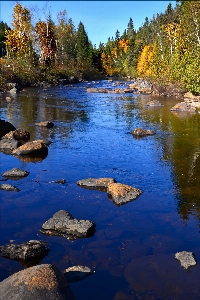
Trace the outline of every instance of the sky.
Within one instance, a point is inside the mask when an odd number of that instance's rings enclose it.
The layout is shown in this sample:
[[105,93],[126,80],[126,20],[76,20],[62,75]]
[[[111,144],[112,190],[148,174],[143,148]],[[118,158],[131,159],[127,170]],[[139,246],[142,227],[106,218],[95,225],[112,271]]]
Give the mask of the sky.
[[[88,35],[90,41],[98,47],[100,42],[106,43],[109,37],[114,37],[117,30],[122,35],[127,26],[131,16],[136,31],[144,22],[146,17],[150,19],[158,13],[164,13],[169,3],[171,3],[174,8],[176,4],[176,1],[18,1],[23,7],[25,6],[32,11],[34,11],[35,19],[36,21],[40,18],[45,21],[45,16],[49,15],[49,12],[55,24],[57,20],[57,13],[66,9],[68,18],[72,18],[73,23],[77,29],[80,20],[84,25],[85,29]],[[16,4],[16,1],[0,1],[0,21],[6,22],[11,27],[13,9]]]

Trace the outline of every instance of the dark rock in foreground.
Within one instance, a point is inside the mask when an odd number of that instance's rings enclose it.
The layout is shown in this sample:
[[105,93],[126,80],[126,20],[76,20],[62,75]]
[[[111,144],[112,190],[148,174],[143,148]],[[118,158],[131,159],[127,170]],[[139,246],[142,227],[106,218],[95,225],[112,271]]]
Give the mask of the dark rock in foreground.
[[104,189],[106,188],[107,190],[108,185],[112,183],[114,183],[117,181],[113,178],[90,178],[86,179],[83,179],[76,182],[77,184],[78,185],[84,187],[96,189],[100,188]]
[[76,266],[70,267],[64,271],[64,275],[67,281],[70,282],[75,282],[80,281],[93,274],[94,274],[94,271],[89,268],[85,266],[79,266],[80,265]]
[[149,135],[155,135],[155,132],[151,130],[147,130],[140,128],[135,128],[135,129],[131,131],[131,134],[135,136],[141,137]]
[[107,193],[112,196],[112,200],[116,205],[120,206],[125,204],[137,198],[142,192],[141,190],[131,186],[123,184],[117,183],[112,183],[108,186]]
[[72,292],[65,278],[62,274],[57,268],[52,265],[48,264],[44,264],[36,266],[21,271],[14,274],[9,277],[1,282],[0,283],[0,289],[1,291],[0,296],[0,300],[7,300],[5,299],[14,300],[75,300],[75,297]]
[[16,129],[12,124],[7,121],[3,120],[0,119],[0,135],[4,135],[11,131],[15,130]]
[[44,122],[35,123],[36,126],[44,127],[51,128],[55,125],[51,122],[47,121],[42,121]]
[[10,259],[14,260],[21,261],[23,265],[29,266],[31,265],[32,266],[36,264],[41,261],[43,257],[44,257],[49,253],[50,249],[49,250],[48,245],[46,242],[34,240],[31,240],[28,242],[17,244],[9,244],[4,246],[0,246],[0,256]]
[[175,258],[180,261],[182,267],[186,269],[197,264],[194,257],[192,252],[181,251],[183,252],[179,252],[175,254]]
[[1,184],[0,187],[1,190],[10,191],[14,191],[19,192],[20,190],[16,187],[9,184]]
[[13,179],[17,178],[21,178],[25,177],[29,175],[29,172],[22,170],[18,168],[13,168],[13,169],[6,172],[1,175],[4,177]]
[[48,148],[47,147],[44,143],[39,140],[37,141],[38,140],[30,142],[29,142],[12,151],[12,154],[17,155],[38,154],[43,154],[48,152]]
[[60,235],[65,237],[69,239],[73,239],[92,236],[94,234],[96,226],[94,222],[87,220],[79,220],[72,217],[69,212],[68,212],[64,210],[60,210],[54,214],[52,218],[51,218],[42,225],[42,229],[40,231],[45,234],[51,235]]

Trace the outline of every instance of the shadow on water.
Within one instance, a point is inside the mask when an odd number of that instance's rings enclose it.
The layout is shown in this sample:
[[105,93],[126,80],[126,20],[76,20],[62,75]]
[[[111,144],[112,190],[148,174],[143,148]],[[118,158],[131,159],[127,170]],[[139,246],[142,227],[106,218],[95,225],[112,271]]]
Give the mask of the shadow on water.
[[[1,174],[15,166],[30,172],[29,176],[16,182],[19,193],[0,191],[1,213],[1,246],[12,240],[18,243],[34,239],[47,241],[50,245],[51,252],[43,258],[42,263],[50,263],[62,270],[75,265],[83,265],[95,270],[95,274],[79,282],[69,283],[78,300],[164,299],[189,300],[199,299],[200,291],[200,256],[199,241],[200,205],[200,115],[178,115],[171,112],[170,108],[180,101],[172,98],[156,98],[164,105],[156,109],[146,107],[146,103],[155,98],[151,96],[145,96],[134,94],[125,95],[96,93],[86,93],[86,87],[114,88],[116,82],[101,81],[97,82],[88,82],[66,87],[53,87],[46,90],[40,89],[28,89],[17,96],[8,103],[2,98],[0,102],[1,118],[9,121],[17,128],[23,128],[31,133],[31,140],[45,139],[53,142],[48,148],[48,156],[38,160],[21,160],[17,157],[0,152],[0,160]],[[57,211],[62,209],[69,211],[76,219],[87,219],[96,223],[96,231],[93,237],[70,241],[62,237],[42,235],[39,231],[43,223]],[[105,191],[81,188],[75,183],[82,178],[109,177],[115,178],[117,182],[131,185],[142,190],[143,194],[135,200],[120,207],[113,205]],[[193,252],[198,264],[185,271],[174,257],[175,253],[186,250]],[[23,268],[20,263],[0,258],[0,281]],[[135,140],[129,132],[137,127],[154,130],[157,134]],[[35,122],[52,121],[55,126],[49,129],[35,127]],[[66,180],[66,184],[56,184],[61,179]],[[119,87],[126,86],[128,82],[119,83]],[[13,184],[10,179],[6,182]]]

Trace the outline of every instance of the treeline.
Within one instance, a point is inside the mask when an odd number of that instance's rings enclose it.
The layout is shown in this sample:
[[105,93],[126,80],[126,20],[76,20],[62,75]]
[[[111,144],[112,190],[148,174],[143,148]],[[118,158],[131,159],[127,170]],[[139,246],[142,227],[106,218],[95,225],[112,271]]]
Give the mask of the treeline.
[[74,75],[85,78],[94,76],[98,74],[117,76],[145,77],[158,80],[161,82],[171,81],[183,83],[187,89],[193,92],[200,93],[200,1],[183,1],[177,1],[174,9],[170,3],[165,12],[160,14],[154,15],[150,21],[147,17],[140,28],[136,31],[134,27],[134,22],[131,17],[127,26],[122,35],[117,29],[114,38],[109,38],[105,44],[100,43],[99,47],[93,46],[89,38],[81,21],[76,29],[71,18],[69,20],[65,11],[58,13],[56,25],[53,21],[50,16],[45,20],[39,20],[34,27],[32,24],[30,10],[17,3],[14,9],[12,27],[10,30],[7,25],[2,22],[0,24],[0,42],[4,42],[0,55],[3,56],[0,63],[12,66],[12,74],[19,76],[23,76],[34,79],[41,77],[48,77],[49,80],[57,76]]

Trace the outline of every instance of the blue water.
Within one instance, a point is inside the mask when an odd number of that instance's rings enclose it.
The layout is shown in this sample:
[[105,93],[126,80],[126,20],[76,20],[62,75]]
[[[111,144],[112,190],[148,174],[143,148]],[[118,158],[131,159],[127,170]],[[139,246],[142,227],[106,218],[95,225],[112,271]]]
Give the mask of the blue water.
[[[92,87],[126,87],[128,82],[110,82],[106,81],[86,82],[70,86],[60,86],[43,89],[29,88],[8,101],[3,94],[0,99],[0,117],[10,122],[17,128],[23,128],[31,133],[31,140],[40,139],[47,139],[53,142],[48,149],[48,155],[43,159],[22,159],[0,152],[0,166],[1,174],[15,166],[30,172],[28,177],[15,181],[10,179],[6,182],[17,186],[21,191],[17,193],[13,192],[0,191],[1,207],[1,245],[8,244],[11,240],[15,243],[25,242],[31,239],[39,239],[49,242],[51,251],[40,263],[51,263],[62,271],[72,265],[84,265],[93,269],[95,274],[79,282],[69,284],[78,300],[173,299],[200,299],[200,268],[198,264],[187,271],[183,270],[174,256],[176,252],[185,251],[194,252],[197,262],[200,261],[199,233],[200,207],[199,193],[200,171],[200,159],[198,155],[200,136],[200,115],[174,115],[169,109],[181,99],[167,98],[157,98],[164,106],[160,108],[147,109],[144,105],[154,97],[148,95],[87,93],[85,88]],[[75,218],[93,220],[96,225],[96,231],[93,237],[71,241],[61,237],[43,235],[39,231],[44,222],[60,209],[65,209]],[[118,208],[104,192],[84,189],[76,185],[76,181],[89,177],[113,177],[119,182],[139,188],[144,192],[135,200]],[[0,257],[0,281],[23,268],[23,264]],[[154,130],[157,134],[136,140],[129,132],[137,127]],[[50,129],[36,127],[34,123],[47,120],[52,121],[55,126]],[[66,183],[61,185],[54,182],[61,179],[66,179]]]

